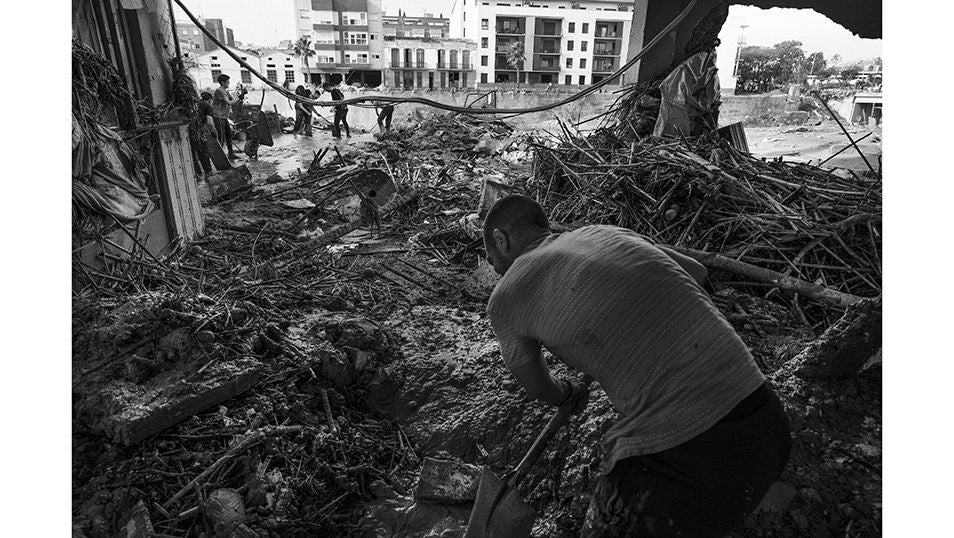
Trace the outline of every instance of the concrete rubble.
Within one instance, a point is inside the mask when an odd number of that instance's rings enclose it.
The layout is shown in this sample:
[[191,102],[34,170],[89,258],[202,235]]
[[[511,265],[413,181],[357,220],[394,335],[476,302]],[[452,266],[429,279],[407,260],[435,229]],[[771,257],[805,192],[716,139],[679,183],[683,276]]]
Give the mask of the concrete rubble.
[[[232,180],[209,186],[216,196],[204,206],[208,234],[157,262],[117,268],[111,280],[94,278],[74,298],[74,529],[85,536],[108,536],[126,527],[179,536],[201,527],[216,536],[316,536],[363,529],[373,535],[462,536],[482,465],[498,471],[513,467],[548,417],[548,410],[530,401],[503,367],[484,310],[496,276],[483,259],[479,223],[494,200],[513,191],[535,193],[561,229],[598,222],[614,222],[680,246],[693,247],[853,296],[869,298],[879,295],[880,254],[880,189],[871,177],[839,176],[804,165],[763,162],[733,151],[718,140],[694,140],[691,145],[645,140],[658,99],[650,93],[625,95],[618,105],[636,137],[606,128],[589,134],[569,129],[550,135],[515,130],[506,123],[435,113],[404,118],[373,141],[350,146],[286,147],[281,136]],[[777,385],[797,431],[792,462],[760,509],[735,536],[782,534],[788,529],[875,532],[880,514],[880,426],[880,364],[852,364],[849,375],[808,380],[797,374],[801,351],[844,315],[844,308],[728,271],[713,274],[707,290]],[[534,536],[571,536],[578,532],[601,455],[599,438],[615,415],[604,394],[596,393],[588,410],[575,418],[527,480],[525,498],[540,513]],[[785,245],[784,256],[758,247],[759,229]],[[871,218],[851,217],[847,196]],[[616,166],[597,178],[595,162]],[[830,238],[809,248],[809,236]],[[298,160],[278,173],[279,160]],[[642,221],[625,208],[640,207]],[[751,216],[744,223],[736,204]]]

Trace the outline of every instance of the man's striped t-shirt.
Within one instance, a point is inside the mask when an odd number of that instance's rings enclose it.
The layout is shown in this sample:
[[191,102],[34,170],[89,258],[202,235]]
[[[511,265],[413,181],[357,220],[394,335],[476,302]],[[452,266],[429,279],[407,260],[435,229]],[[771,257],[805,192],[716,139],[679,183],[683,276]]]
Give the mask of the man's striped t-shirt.
[[621,416],[603,438],[607,455],[601,472],[608,473],[619,459],[662,451],[683,443],[706,431],[766,380],[743,342],[694,279],[664,252],[630,230],[612,226],[587,226],[568,233],[548,235],[520,255],[495,287],[487,311],[507,367],[513,367],[533,358],[541,345],[575,369],[593,375]]

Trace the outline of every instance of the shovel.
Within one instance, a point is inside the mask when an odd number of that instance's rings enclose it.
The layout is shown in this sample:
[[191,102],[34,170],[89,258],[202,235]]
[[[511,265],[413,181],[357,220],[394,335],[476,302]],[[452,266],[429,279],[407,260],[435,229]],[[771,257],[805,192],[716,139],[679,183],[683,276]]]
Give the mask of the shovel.
[[[549,442],[568,420],[573,409],[568,406],[558,409],[515,469],[505,475],[503,479],[499,478],[487,468],[483,468],[473,508],[464,538],[525,538],[530,536],[536,513],[518,494],[517,485],[537,460]],[[588,388],[593,379],[590,375],[586,374],[581,377],[581,382]]]

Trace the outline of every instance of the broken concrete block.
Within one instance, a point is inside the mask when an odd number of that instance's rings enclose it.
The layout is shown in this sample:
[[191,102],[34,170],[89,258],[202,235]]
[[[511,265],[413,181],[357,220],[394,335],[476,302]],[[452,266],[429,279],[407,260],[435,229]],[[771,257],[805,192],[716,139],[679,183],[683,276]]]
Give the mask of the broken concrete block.
[[463,503],[473,501],[476,495],[481,473],[480,468],[476,466],[451,460],[442,460],[425,457],[415,492],[415,498],[444,503]]
[[154,529],[150,518],[149,511],[141,499],[133,508],[130,513],[129,518],[123,529],[125,538],[148,538],[154,535]]
[[387,331],[383,329],[377,324],[369,320],[353,318],[333,323],[325,328],[325,335],[328,341],[339,348],[350,347],[360,350],[367,350],[376,352],[380,357],[384,357],[392,351],[395,344],[395,338]]
[[206,504],[206,514],[213,525],[213,530],[218,538],[229,538],[237,528],[244,523],[246,516],[242,496],[237,490],[229,488],[223,488],[214,491],[210,494]]
[[96,393],[97,407],[103,413],[94,426],[115,441],[128,446],[137,443],[203,411],[227,400],[250,389],[258,379],[263,367],[256,359],[245,358],[218,363],[207,368],[200,379],[192,379],[187,372],[174,371],[164,372],[143,385],[117,380]]
[[797,491],[794,486],[786,482],[776,481],[770,486],[769,490],[763,498],[755,512],[764,511],[768,511],[780,513],[786,511],[788,507],[796,496]]
[[247,187],[251,185],[251,174],[246,165],[242,165],[237,167],[219,172],[208,177],[207,182],[212,199],[218,199],[228,194]]

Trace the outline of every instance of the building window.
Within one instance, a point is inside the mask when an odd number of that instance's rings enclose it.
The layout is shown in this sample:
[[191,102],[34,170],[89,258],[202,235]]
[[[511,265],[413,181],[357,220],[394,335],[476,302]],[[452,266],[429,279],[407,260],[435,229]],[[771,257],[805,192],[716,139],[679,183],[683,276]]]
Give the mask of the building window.
[[575,24],[574,22],[570,22],[569,24],[569,28],[568,29],[569,33],[574,33],[575,31]]
[[585,75],[580,75],[579,78],[579,84],[581,85],[585,85]]
[[566,75],[565,78],[565,84],[567,85],[571,85],[572,83],[572,76],[570,75]]
[[241,79],[242,83],[247,84],[251,84],[252,82],[252,76],[250,71],[246,70],[242,69],[244,70],[241,70]]
[[212,69],[211,72],[212,79],[215,81],[222,73],[221,70],[216,69]]
[[211,56],[210,59],[212,60],[216,60],[218,59],[217,56]]
[[218,68],[222,66],[218,63],[211,63],[211,67],[214,68]]
[[274,68],[277,66],[274,64],[266,64],[266,67],[269,68]]
[[295,82],[295,74],[294,70],[286,70],[285,73],[285,81],[291,83]]
[[582,23],[582,33],[587,34],[588,32],[588,28],[589,24],[587,23]]
[[489,19],[484,18],[486,19],[481,19],[481,29],[484,30],[488,30],[489,28]]
[[266,77],[268,81],[275,83],[277,83],[277,71],[273,69],[268,69],[266,72]]
[[581,58],[579,63],[579,67],[582,69],[585,69],[587,64],[587,62],[585,58]]
[[569,51],[573,51],[574,49],[574,41],[572,40],[568,40],[567,45],[567,50]]
[[285,68],[289,68],[293,69],[294,67],[293,65],[289,64],[285,64],[284,66]]
[[482,55],[481,58],[481,66],[488,66],[488,56],[486,55]]
[[242,57],[241,58],[243,61],[247,61],[248,58],[246,57]]
[[586,41],[582,41],[580,50],[585,52],[587,49],[588,42]]
[[489,41],[487,37],[482,37],[481,40],[481,48],[488,48],[489,46]]
[[567,58],[566,61],[566,67],[568,68],[572,68],[573,66],[573,59],[571,58]]
[[480,79],[481,83],[487,83],[488,79],[488,77],[487,73],[481,73]]

